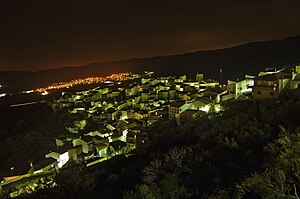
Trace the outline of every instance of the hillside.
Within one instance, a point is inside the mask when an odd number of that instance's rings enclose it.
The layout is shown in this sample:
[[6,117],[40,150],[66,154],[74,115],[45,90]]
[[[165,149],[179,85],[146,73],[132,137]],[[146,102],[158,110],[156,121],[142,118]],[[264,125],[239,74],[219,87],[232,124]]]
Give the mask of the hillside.
[[34,72],[18,71],[10,71],[0,72],[0,84],[5,86],[11,90],[19,90],[40,87],[54,82],[65,81],[77,78],[81,78],[91,76],[102,76],[117,72],[142,72],[146,70],[151,70],[160,75],[186,74],[191,76],[198,72],[203,73],[208,77],[219,80],[219,68],[223,68],[223,79],[234,79],[241,77],[245,74],[255,74],[266,67],[279,67],[289,65],[300,64],[300,36],[286,38],[282,40],[276,40],[260,42],[250,43],[230,48],[217,50],[193,52],[179,55],[164,56],[148,58],[137,58],[112,62],[98,63],[94,63],[78,67],[65,67]]
[[[157,122],[148,129],[146,142],[141,145],[127,158],[121,154],[101,163],[86,167],[82,165],[71,166],[61,170],[54,179],[57,186],[45,186],[45,181],[41,180],[30,183],[31,187],[38,182],[39,186],[33,193],[16,197],[21,199],[53,198],[126,199],[156,198],[160,199],[167,198],[179,199],[186,198],[206,198],[210,199],[231,198],[241,199],[280,198],[298,198],[300,169],[299,161],[300,127],[300,89],[283,93],[279,98],[254,104],[251,100],[238,100],[226,103],[224,112],[208,114],[178,125],[175,120],[168,120]],[[64,131],[64,125],[74,120],[78,117],[63,110],[51,114],[38,114],[38,112],[33,112],[32,125],[16,125],[17,129],[23,126],[22,133],[1,141],[0,155],[2,166],[6,163],[26,162],[30,158],[37,157],[38,153],[44,154],[53,142],[47,145],[43,139],[35,139],[41,137],[53,140]],[[34,118],[43,118],[41,122],[34,122]],[[0,197],[5,198],[5,193],[0,193]],[[26,190],[24,185],[20,190]],[[14,153],[6,153],[10,150]]]

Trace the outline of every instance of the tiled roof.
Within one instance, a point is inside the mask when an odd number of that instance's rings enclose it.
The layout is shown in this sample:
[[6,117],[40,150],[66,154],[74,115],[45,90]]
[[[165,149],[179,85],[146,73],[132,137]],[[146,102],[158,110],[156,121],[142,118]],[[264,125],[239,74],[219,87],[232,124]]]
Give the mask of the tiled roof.
[[64,145],[53,150],[52,152],[55,152],[59,154],[62,154],[66,152],[70,149],[74,147],[73,146],[71,143],[68,143],[64,144]]
[[185,102],[183,101],[177,101],[179,102],[174,102],[170,104],[170,107],[174,107],[179,108],[185,104]]
[[181,114],[188,115],[192,115],[200,111],[198,110],[186,109],[188,110],[186,110]]
[[270,81],[274,81],[278,79],[275,74],[267,74],[269,75],[259,76],[254,80],[261,80]]
[[57,161],[57,160],[51,157],[47,158],[46,158],[41,161],[37,163],[33,164],[33,167],[35,171],[41,169],[42,169],[53,163]]
[[92,140],[92,136],[84,136],[80,138],[87,143],[92,142],[93,138]]

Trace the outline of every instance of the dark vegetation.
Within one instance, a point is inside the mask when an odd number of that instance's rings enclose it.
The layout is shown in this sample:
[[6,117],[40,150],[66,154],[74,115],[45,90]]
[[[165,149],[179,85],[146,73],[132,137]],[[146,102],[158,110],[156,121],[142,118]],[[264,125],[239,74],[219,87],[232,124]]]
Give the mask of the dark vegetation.
[[[117,198],[133,199],[140,198],[146,199],[163,198],[208,198],[212,199],[227,198],[299,198],[300,190],[299,180],[300,170],[300,89],[285,93],[278,99],[263,101],[254,104],[249,100],[236,101],[225,104],[226,111],[222,113],[205,115],[195,121],[186,123],[178,126],[175,121],[166,121],[154,125],[149,132],[147,141],[129,157],[118,156],[100,164],[87,168],[81,166],[63,171],[58,175],[56,180],[59,185],[55,188],[40,190],[32,194],[20,198]],[[71,120],[61,111],[50,116],[52,124],[44,123],[38,132],[42,135],[48,135],[60,131],[59,127],[65,125],[62,121],[67,122]],[[37,145],[35,149],[42,146]]]
[[12,108],[2,108],[7,110],[1,113],[0,140],[0,176],[12,167],[19,168],[28,167],[31,163],[35,163],[41,160],[49,150],[55,148],[55,139],[66,133],[66,126],[70,125],[79,118],[70,115],[67,110],[63,110],[53,113],[50,107],[45,103],[41,104],[38,104],[29,106]]
[[159,75],[172,75],[185,74],[192,78],[197,72],[205,74],[205,78],[213,78],[219,80],[219,69],[223,68],[223,80],[230,79],[240,78],[247,74],[256,75],[259,71],[264,70],[266,66],[276,67],[289,66],[300,64],[300,36],[278,40],[250,43],[235,47],[217,50],[193,52],[179,55],[164,56],[148,58],[140,58],[117,61],[113,62],[99,63],[94,63],[79,67],[65,67],[61,68],[34,72],[18,71],[10,71],[0,72],[0,85],[6,86],[6,90],[13,91],[36,88],[48,85],[55,82],[67,81],[72,79],[81,78],[92,76],[105,76],[114,73],[125,72],[142,73],[146,70],[154,71]]

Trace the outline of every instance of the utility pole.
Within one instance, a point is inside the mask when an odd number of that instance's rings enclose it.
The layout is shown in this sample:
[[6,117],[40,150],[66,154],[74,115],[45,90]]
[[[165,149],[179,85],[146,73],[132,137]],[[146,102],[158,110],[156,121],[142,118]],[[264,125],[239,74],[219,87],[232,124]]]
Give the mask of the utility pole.
[[222,68],[220,68],[219,72],[220,70],[220,84],[222,84]]

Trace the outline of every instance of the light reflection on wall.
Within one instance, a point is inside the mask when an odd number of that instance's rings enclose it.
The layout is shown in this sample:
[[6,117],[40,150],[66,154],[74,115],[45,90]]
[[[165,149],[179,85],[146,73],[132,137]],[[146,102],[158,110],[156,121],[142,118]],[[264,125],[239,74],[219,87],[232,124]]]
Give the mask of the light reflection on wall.
[[69,159],[69,155],[68,152],[66,152],[61,155],[60,156],[58,163],[58,167],[60,168],[67,163]]

